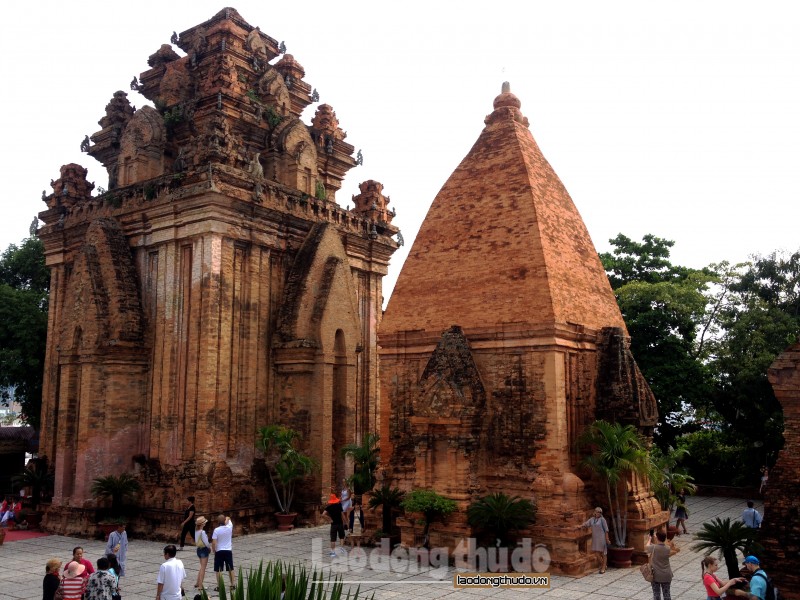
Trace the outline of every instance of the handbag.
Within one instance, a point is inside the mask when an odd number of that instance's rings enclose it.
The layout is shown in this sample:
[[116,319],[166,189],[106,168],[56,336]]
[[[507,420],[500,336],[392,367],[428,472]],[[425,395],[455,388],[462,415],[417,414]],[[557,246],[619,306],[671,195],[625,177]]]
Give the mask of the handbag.
[[648,562],[641,564],[639,570],[646,582],[653,582],[654,578],[654,573],[653,568],[651,563],[652,557],[652,552],[648,558]]

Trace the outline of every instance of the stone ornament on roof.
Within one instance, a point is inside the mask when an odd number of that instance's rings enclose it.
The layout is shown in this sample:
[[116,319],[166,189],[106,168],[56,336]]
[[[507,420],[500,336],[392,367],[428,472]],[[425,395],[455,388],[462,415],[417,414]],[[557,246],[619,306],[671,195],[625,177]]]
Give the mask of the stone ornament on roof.
[[500,119],[507,118],[511,118],[526,127],[529,127],[529,120],[520,112],[521,102],[511,91],[510,82],[503,82],[501,89],[501,94],[496,97],[493,103],[494,111],[484,119],[484,123],[488,125]]

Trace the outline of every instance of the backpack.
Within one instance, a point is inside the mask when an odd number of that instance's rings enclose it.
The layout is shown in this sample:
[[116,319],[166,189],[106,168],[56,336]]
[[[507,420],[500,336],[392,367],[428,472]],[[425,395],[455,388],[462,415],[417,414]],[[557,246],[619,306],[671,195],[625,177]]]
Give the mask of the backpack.
[[762,578],[766,581],[765,600],[781,600],[782,598],[772,578],[768,576],[762,571],[753,574],[753,578],[757,576]]

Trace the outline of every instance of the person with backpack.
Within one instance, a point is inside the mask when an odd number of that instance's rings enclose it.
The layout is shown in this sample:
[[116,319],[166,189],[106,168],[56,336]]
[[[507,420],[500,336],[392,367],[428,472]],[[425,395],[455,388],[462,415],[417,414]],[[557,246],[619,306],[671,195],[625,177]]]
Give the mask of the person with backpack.
[[755,556],[749,554],[745,559],[743,564],[752,575],[749,584],[750,591],[748,596],[750,600],[778,600],[778,595],[773,583],[772,579],[768,577],[765,571],[761,568],[759,559]]

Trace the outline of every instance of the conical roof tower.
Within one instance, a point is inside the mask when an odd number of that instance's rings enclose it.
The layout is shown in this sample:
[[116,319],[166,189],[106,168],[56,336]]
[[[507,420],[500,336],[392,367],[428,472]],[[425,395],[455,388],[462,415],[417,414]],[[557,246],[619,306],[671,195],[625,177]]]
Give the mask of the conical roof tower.
[[537,145],[520,110],[521,103],[504,82],[502,92],[494,101],[494,110],[485,120],[486,126],[475,144],[436,196],[400,274],[380,328],[383,334],[407,330],[443,331],[455,323],[468,330],[497,323],[525,323],[535,326],[570,323],[597,329],[609,326],[626,327],[590,236],[568,192]]

